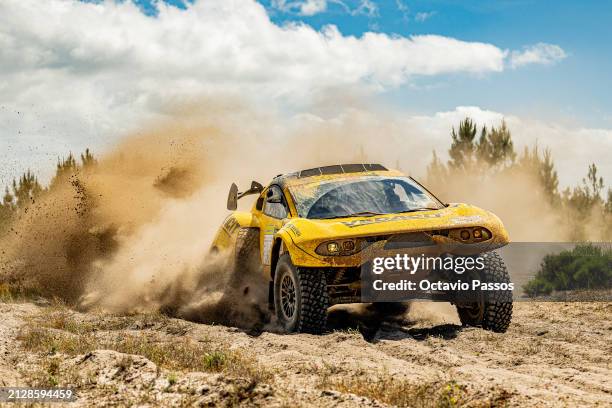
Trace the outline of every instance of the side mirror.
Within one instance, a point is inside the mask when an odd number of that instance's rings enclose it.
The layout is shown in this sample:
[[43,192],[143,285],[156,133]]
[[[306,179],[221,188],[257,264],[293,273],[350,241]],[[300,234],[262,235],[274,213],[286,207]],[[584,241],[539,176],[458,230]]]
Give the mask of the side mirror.
[[227,203],[227,209],[233,211],[237,209],[238,193],[238,188],[236,184],[232,182],[228,196]]

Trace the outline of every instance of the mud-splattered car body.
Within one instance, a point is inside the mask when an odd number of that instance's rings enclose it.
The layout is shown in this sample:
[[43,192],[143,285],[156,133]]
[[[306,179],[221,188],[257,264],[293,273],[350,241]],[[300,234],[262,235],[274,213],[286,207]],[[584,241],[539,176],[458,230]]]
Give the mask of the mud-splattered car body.
[[[472,279],[476,281],[509,283],[509,275],[503,260],[492,250],[508,243],[508,235],[500,219],[488,211],[466,204],[444,204],[414,179],[376,164],[350,164],[315,168],[275,177],[267,187],[255,182],[242,194],[233,183],[228,198],[228,209],[233,211],[225,220],[213,241],[213,250],[233,253],[234,265],[230,279],[231,287],[246,295],[250,286],[246,277],[261,274],[269,282],[268,301],[274,309],[277,321],[286,331],[320,333],[326,330],[328,306],[340,303],[360,303],[369,299],[373,308],[389,313],[398,306],[397,299],[372,299],[363,295],[372,287],[365,282],[371,276],[366,269],[378,260],[398,255],[398,250],[418,251],[433,257],[442,256],[446,259],[482,254],[482,269]],[[450,301],[455,304],[462,323],[504,333],[510,323],[512,312],[512,293],[508,291],[484,298],[478,295],[469,299],[460,299],[455,291],[442,291],[433,297],[427,290],[417,294],[416,298]],[[456,280],[460,272],[453,269],[445,271],[429,268],[418,272],[425,276],[450,281]],[[256,202],[250,211],[237,211],[237,199],[250,194],[258,194]]]
[[[344,165],[319,168],[278,176],[261,192],[251,211],[234,211],[225,219],[214,240],[213,247],[220,250],[230,248],[234,245],[237,231],[242,227],[259,229],[260,233],[260,260],[266,277],[272,280],[275,263],[283,253],[288,253],[294,265],[300,267],[329,268],[342,268],[359,267],[374,250],[382,251],[387,242],[400,235],[410,233],[423,233],[435,243],[445,245],[464,254],[475,254],[501,247],[509,242],[509,237],[500,219],[492,213],[471,205],[458,203],[442,204],[414,180],[410,179],[435,201],[440,204],[438,209],[411,211],[397,213],[317,219],[309,218],[300,213],[297,198],[304,189],[316,190],[317,186],[336,181],[353,182],[370,179],[385,179],[408,178],[399,171],[387,170],[382,165]],[[265,210],[271,205],[266,202],[270,189],[278,189],[282,194],[282,203],[273,204],[286,206],[286,213]],[[344,243],[348,240],[354,241],[354,249],[331,254],[316,249],[333,242]],[[478,228],[481,239],[475,240],[474,232]],[[353,171],[342,171],[346,166]]]

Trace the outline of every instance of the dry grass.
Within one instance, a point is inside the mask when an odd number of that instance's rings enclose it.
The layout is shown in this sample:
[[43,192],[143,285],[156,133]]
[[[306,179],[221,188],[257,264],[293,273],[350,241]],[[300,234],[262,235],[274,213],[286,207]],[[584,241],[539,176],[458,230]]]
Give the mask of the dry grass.
[[270,381],[273,377],[272,373],[263,369],[255,360],[239,352],[212,345],[208,340],[196,341],[186,337],[164,336],[154,332],[132,334],[123,332],[119,334],[112,331],[124,329],[135,325],[146,329],[149,323],[159,325],[156,316],[143,316],[129,318],[120,323],[116,321],[78,321],[66,310],[55,310],[31,320],[22,330],[18,338],[25,349],[42,353],[52,356],[58,353],[74,356],[101,349],[106,349],[128,354],[144,356],[162,368],[179,371],[220,372],[239,377],[246,378],[256,383]]
[[349,393],[361,396],[387,404],[400,407],[433,407],[446,408],[462,406],[467,402],[467,395],[464,387],[452,381],[446,383],[436,382],[416,383],[409,380],[396,378],[388,374],[378,374],[376,378],[366,377],[356,377],[346,376],[335,378],[323,375],[318,388],[334,390],[343,393]]
[[77,334],[83,334],[104,331],[133,330],[140,330],[164,327],[167,332],[173,334],[185,334],[187,325],[183,322],[171,319],[167,316],[163,314],[155,312],[143,313],[127,315],[117,315],[93,312],[81,315],[77,315],[60,302],[55,302],[51,306],[44,309],[41,314],[29,320],[36,323],[41,324],[45,327],[52,328]]
[[21,284],[14,283],[0,282],[0,302],[7,303],[21,302],[25,302],[30,301],[35,298],[40,297],[40,292],[35,288]]
[[326,364],[316,372],[319,376],[318,388],[324,390],[332,390],[342,393],[348,393],[360,396],[386,404],[399,407],[428,408],[450,408],[467,406],[472,407],[480,407],[505,406],[512,395],[506,390],[500,388],[492,389],[484,394],[468,390],[468,387],[455,381],[438,380],[422,382],[417,382],[413,379],[403,378],[392,375],[385,371],[376,373],[362,371],[351,373],[344,372],[338,368]]
[[46,356],[39,360],[39,364],[30,366],[26,372],[22,370],[21,374],[27,376],[30,380],[30,385],[36,387],[56,387],[67,384],[75,384],[79,383],[79,372],[74,368],[64,368],[60,369],[60,366],[62,359],[57,356]]

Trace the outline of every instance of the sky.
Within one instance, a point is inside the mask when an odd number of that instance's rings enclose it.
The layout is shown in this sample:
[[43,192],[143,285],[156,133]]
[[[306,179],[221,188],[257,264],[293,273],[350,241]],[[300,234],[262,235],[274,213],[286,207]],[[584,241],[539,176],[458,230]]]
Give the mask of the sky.
[[[564,57],[551,58],[550,64],[528,64],[485,77],[459,75],[413,78],[410,91],[401,86],[392,94],[397,103],[427,112],[452,109],[459,105],[476,105],[499,111],[557,119],[560,112],[567,121],[590,126],[612,126],[612,95],[609,91],[612,81],[609,74],[612,70],[612,44],[609,40],[612,35],[612,3],[603,1],[570,1],[564,0],[552,2],[534,0],[466,1],[433,0],[423,1],[394,0],[378,1],[307,1],[297,2],[272,0],[262,2],[270,11],[273,21],[282,24],[291,21],[302,21],[318,29],[329,24],[335,24],[343,34],[359,36],[368,31],[372,31],[403,36],[435,34],[467,41],[477,41],[493,44],[504,50],[521,50],[530,45],[541,43],[553,44],[563,49]],[[305,14],[299,7],[287,7],[292,3],[325,5],[319,12]],[[373,8],[359,9],[362,4],[372,3]]]
[[[609,185],[612,178],[612,103],[610,73],[612,69],[612,2],[505,0],[499,1],[341,0],[239,0],[153,1],[1,0],[0,5],[0,161],[0,185],[31,166],[43,178],[61,154],[90,147],[101,152],[122,136],[148,122],[173,114],[171,106],[217,95],[228,95],[271,107],[288,120],[314,116],[322,120],[336,120],[348,110],[382,111],[392,116],[370,115],[371,120],[393,122],[421,133],[425,151],[448,144],[448,129],[467,114],[483,124],[497,124],[504,118],[510,123],[518,146],[536,143],[550,147],[557,162],[562,185],[576,184],[584,176],[588,162],[596,162]],[[369,101],[364,105],[345,101],[356,99]]]

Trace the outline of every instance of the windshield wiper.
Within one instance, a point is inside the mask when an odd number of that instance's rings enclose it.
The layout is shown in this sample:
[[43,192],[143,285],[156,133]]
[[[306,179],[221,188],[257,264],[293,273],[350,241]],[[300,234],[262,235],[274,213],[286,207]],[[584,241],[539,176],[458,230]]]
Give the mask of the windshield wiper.
[[362,212],[353,213],[345,216],[348,216],[346,217],[359,216],[368,216],[385,215],[389,213],[383,213],[368,211],[364,211]]
[[401,212],[404,213],[410,212],[427,211],[440,210],[440,208],[424,207],[419,207],[421,208],[417,208]]
[[390,213],[381,213],[369,211],[362,211],[364,212],[360,212],[348,214],[338,215],[319,218],[322,219],[326,219],[345,218],[351,217],[366,216],[389,215],[388,214]]

